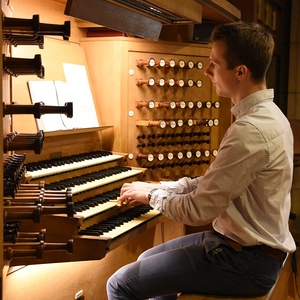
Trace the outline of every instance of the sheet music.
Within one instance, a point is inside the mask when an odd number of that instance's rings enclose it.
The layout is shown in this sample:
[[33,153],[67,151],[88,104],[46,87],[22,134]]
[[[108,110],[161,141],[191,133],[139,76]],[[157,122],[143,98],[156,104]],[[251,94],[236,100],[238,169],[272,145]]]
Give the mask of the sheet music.
[[[57,106],[58,104],[56,91],[54,81],[48,81],[42,80],[40,81],[28,81],[28,85],[30,92],[31,100],[33,104],[36,103],[41,102],[45,105],[53,106]],[[46,114],[37,119],[36,120],[37,126],[39,130],[42,130],[46,132],[51,131],[63,130],[67,129],[62,122],[60,114]]]
[[57,97],[57,104],[55,105],[63,106],[68,102],[73,102],[73,116],[72,118],[68,118],[67,116],[63,114],[59,115],[62,123],[65,128],[68,129],[73,129],[77,127],[78,129],[78,125],[75,123],[79,121],[74,118],[74,103],[72,98],[72,94],[71,94],[69,85],[65,82],[61,81],[54,81],[54,87],[56,91]]
[[81,128],[88,128],[99,127],[98,119],[96,113],[93,99],[89,84],[85,66],[81,65],[67,64],[63,64],[66,80],[66,82],[60,81],[46,80],[28,81],[28,85],[32,103],[42,102],[46,105],[55,106],[64,106],[66,102],[73,102],[73,118],[68,118],[63,114],[49,114],[42,115],[40,119],[36,119],[37,125],[39,130],[44,130],[45,132]]
[[73,104],[73,117],[76,121],[76,126],[79,128],[85,128],[98,127],[99,125],[98,120],[90,87],[85,66],[81,65],[70,64],[64,63],[63,66],[66,79],[71,95],[72,100]]

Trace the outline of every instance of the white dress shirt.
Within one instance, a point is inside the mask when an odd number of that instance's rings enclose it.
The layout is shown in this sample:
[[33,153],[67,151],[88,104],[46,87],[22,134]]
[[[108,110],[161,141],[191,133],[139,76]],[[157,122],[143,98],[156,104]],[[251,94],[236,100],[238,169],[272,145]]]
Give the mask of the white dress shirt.
[[217,156],[204,175],[193,179],[185,177],[177,181],[161,182],[164,188],[154,191],[150,205],[172,220],[192,226],[201,226],[211,222],[215,230],[246,246],[264,244],[288,252],[293,252],[296,248],[294,240],[289,230],[288,223],[291,204],[290,193],[292,183],[293,163],[293,135],[288,120],[273,101],[273,89],[267,89],[255,93],[245,98],[232,107],[231,111],[236,119],[227,131],[219,147]]

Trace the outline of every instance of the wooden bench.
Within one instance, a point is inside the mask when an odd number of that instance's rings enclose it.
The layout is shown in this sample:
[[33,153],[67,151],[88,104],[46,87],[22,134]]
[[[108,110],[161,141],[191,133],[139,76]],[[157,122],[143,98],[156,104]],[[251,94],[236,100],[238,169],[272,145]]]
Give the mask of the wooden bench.
[[287,300],[298,299],[295,294],[296,292],[294,278],[294,274],[292,268],[292,256],[290,253],[285,260],[285,261],[278,279],[273,287],[266,295],[255,297],[233,297],[219,296],[199,294],[194,294],[182,293],[178,298],[178,300],[238,300]]

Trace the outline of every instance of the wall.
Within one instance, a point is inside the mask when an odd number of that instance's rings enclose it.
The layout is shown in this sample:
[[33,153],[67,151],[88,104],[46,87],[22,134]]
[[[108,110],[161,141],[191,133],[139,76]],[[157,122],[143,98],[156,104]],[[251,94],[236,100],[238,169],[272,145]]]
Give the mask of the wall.
[[[300,2],[297,0],[293,0],[292,3],[291,21],[290,44],[290,58],[289,75],[288,98],[288,118],[300,120],[300,52],[300,32],[299,30],[300,22],[299,18],[300,14]],[[299,166],[294,168],[294,176],[292,190],[292,207],[291,211],[297,215],[296,220],[291,222],[290,227],[294,235],[299,236],[300,234],[300,168]],[[295,139],[297,144],[294,151],[300,153],[299,145],[300,137],[299,131],[298,129],[294,131],[295,135]]]
[[292,3],[291,29],[290,40],[290,59],[289,76],[288,99],[288,119],[300,119],[300,58],[300,30],[299,32],[300,21],[299,17],[300,13],[300,2],[297,0],[293,0]]

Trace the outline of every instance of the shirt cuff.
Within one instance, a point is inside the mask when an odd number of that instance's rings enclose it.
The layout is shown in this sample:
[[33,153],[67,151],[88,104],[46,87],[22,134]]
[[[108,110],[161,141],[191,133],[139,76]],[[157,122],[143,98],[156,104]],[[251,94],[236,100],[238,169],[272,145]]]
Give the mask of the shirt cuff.
[[178,194],[182,193],[183,189],[183,186],[177,181],[161,181],[160,183],[165,189],[169,194]]
[[153,192],[149,201],[149,205],[153,208],[162,213],[164,209],[165,200],[168,198],[166,197],[170,194],[166,191],[161,189],[158,189]]
[[195,189],[196,188],[201,177],[199,177],[192,179],[188,177],[184,177],[176,181],[161,181],[160,183],[165,189],[170,194],[183,194],[188,193]]

